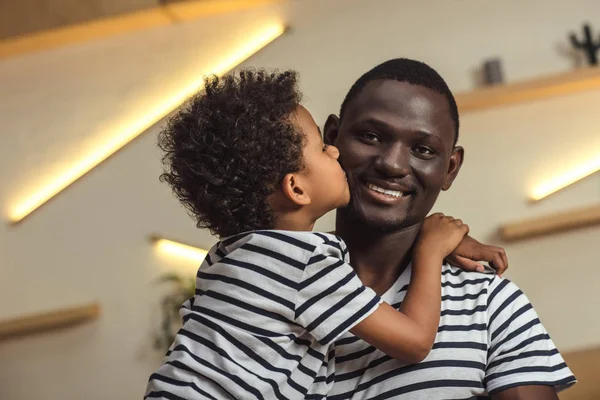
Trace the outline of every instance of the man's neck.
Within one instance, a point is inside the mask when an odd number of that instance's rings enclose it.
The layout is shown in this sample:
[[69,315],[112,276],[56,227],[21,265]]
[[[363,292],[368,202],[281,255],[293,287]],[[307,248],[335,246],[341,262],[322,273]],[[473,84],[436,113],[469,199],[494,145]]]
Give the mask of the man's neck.
[[420,225],[411,226],[401,230],[390,232],[384,232],[373,229],[358,221],[343,217],[338,213],[335,233],[342,237],[347,244],[350,251],[351,264],[364,285],[373,289],[377,294],[382,295],[393,285],[408,266],[412,258],[412,248],[420,229]]

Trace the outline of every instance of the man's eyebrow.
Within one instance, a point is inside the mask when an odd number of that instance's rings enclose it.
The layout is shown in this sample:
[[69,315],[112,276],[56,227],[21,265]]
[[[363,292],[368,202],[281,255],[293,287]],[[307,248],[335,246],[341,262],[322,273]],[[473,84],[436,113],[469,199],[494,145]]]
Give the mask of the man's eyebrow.
[[393,129],[393,127],[389,124],[381,120],[373,118],[367,118],[367,119],[356,121],[356,124],[364,124],[373,126],[384,129]]
[[421,138],[434,138],[439,140],[440,138],[435,134],[427,131],[421,130],[417,130],[413,132]]
[[[394,126],[382,120],[370,117],[363,120],[357,121],[356,120],[356,124],[370,126],[381,129],[385,131],[392,131],[395,129]],[[422,130],[416,130],[412,132],[422,139],[432,139],[441,142],[441,138],[434,133],[428,131]]]

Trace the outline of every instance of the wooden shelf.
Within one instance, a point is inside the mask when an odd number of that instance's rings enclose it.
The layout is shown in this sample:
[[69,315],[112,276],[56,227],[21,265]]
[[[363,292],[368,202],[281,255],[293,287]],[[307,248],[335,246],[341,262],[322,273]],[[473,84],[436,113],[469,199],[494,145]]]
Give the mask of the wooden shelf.
[[0,321],[0,340],[21,336],[29,334],[42,332],[79,324],[91,320],[97,319],[100,314],[100,306],[96,303],[39,314],[16,318],[4,321]]
[[600,224],[600,204],[594,206],[581,208],[566,212],[558,213],[541,217],[508,224],[501,227],[500,232],[502,239],[506,241],[513,241],[522,239],[580,228],[597,224]]
[[0,59],[7,57],[88,41],[95,40],[115,35],[175,24],[196,19],[278,2],[282,0],[198,0],[164,4],[159,6],[127,14],[95,20],[31,34],[0,40]]
[[464,113],[484,109],[542,99],[557,96],[570,94],[588,90],[600,88],[600,68],[583,68],[564,73],[531,80],[505,84],[457,94],[456,99],[460,113]]

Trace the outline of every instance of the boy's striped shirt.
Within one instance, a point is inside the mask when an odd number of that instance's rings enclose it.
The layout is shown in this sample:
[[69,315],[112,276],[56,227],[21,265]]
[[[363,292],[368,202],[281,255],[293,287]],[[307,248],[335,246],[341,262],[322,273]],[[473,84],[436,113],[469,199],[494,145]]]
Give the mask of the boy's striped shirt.
[[348,263],[348,252],[342,240],[334,235],[308,232],[270,231],[258,231],[235,236],[220,242],[211,249],[197,274],[196,295],[183,305],[181,312],[184,322],[162,365],[150,378],[145,398],[190,399],[204,398],[213,399],[317,399],[324,398],[332,386],[334,375],[334,354],[332,345],[335,340],[376,310],[381,300],[371,289],[364,287]]

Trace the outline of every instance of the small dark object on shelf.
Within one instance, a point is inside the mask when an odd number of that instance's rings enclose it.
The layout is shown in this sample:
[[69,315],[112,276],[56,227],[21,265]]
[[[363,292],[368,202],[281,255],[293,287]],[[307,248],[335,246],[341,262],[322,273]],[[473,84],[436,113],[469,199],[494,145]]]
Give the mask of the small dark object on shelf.
[[483,66],[484,72],[485,83],[489,85],[500,84],[498,83],[503,83],[504,79],[503,75],[501,59],[497,58],[493,58],[485,61]]

